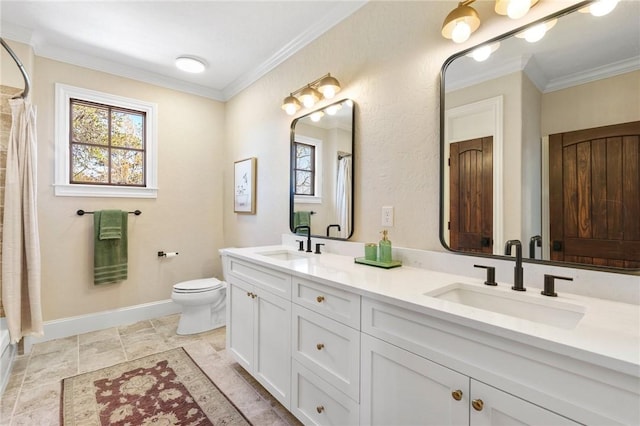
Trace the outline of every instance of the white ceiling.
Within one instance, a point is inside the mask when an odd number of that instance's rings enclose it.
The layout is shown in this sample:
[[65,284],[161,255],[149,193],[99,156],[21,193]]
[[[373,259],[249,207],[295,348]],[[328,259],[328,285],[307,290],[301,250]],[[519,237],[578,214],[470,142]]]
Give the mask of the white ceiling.
[[[52,1],[1,0],[0,5],[0,33],[2,37],[31,45],[37,55],[160,85],[222,101],[226,101],[258,79],[300,49],[364,5],[367,0],[349,1],[316,0],[312,1],[255,1],[171,0],[121,1],[107,0]],[[182,54],[203,58],[209,65],[204,73],[195,75],[182,72],[175,68],[174,59]]]

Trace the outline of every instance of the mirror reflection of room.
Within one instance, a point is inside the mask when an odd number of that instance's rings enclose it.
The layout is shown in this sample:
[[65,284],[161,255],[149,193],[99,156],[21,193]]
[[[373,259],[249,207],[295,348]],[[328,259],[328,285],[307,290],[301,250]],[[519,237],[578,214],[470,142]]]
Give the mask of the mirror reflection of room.
[[352,220],[353,188],[353,101],[343,100],[294,120],[292,127],[291,154],[291,216],[290,220],[291,230],[301,235],[306,235],[308,231],[304,227],[309,226],[312,235],[345,239],[351,235],[353,228]]
[[457,56],[444,71],[444,151],[447,162],[444,166],[443,239],[451,249],[464,252],[504,255],[504,241],[515,239],[522,241],[527,258],[620,268],[640,268],[640,159],[640,32],[637,20],[640,12],[638,2],[620,2],[610,14],[600,17],[578,11],[546,21],[542,38],[533,39],[524,31],[485,46],[484,55],[474,57],[474,51]]

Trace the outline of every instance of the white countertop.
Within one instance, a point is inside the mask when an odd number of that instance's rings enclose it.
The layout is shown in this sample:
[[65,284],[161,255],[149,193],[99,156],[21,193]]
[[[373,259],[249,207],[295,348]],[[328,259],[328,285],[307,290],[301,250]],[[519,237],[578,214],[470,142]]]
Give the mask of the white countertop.
[[[391,303],[436,317],[558,353],[638,377],[640,377],[640,306],[560,292],[552,303],[563,302],[584,307],[586,313],[574,329],[567,329],[526,320],[435,298],[424,294],[453,283],[460,282],[485,288],[481,279],[406,266],[390,269],[379,268],[354,263],[353,257],[326,253],[319,255],[300,253],[308,258],[297,260],[279,260],[258,254],[271,251],[286,250],[298,253],[290,247],[279,245],[258,247],[222,249],[222,254],[248,260],[301,277],[314,279],[377,300]],[[527,292],[513,292],[508,285],[504,284],[490,288],[494,292],[508,292],[509,298],[520,297],[526,300],[537,299],[543,303],[552,298],[540,295],[540,288],[529,287]]]

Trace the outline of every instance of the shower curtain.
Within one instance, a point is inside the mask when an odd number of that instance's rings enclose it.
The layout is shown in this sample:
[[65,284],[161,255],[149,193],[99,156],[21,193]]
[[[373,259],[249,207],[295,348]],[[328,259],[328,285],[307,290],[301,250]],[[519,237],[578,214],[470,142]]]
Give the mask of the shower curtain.
[[12,120],[7,157],[3,225],[2,260],[2,297],[11,343],[17,343],[26,335],[43,335],[40,288],[41,284],[41,273],[36,198],[36,110],[27,99],[9,99],[12,115]]
[[338,167],[336,191],[336,211],[337,223],[339,223],[341,227],[340,236],[345,238],[349,236],[351,232],[351,223],[350,219],[352,214],[351,211],[352,207],[350,201],[352,196],[351,192],[352,188],[352,177],[351,162],[352,158],[349,156],[345,156],[338,160]]

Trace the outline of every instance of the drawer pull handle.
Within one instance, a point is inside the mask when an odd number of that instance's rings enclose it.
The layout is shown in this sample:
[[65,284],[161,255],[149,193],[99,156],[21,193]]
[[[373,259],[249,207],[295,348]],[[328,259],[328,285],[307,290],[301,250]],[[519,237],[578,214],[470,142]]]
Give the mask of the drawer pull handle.
[[320,405],[316,407],[316,411],[320,414],[324,411],[324,406]]
[[321,350],[323,349],[325,345],[323,343],[319,343],[317,345],[316,344],[317,350]]
[[323,296],[317,296],[316,300],[317,300],[318,303],[322,303],[325,299],[325,297]]
[[462,399],[463,393],[461,390],[456,390],[452,392],[452,396],[454,400],[459,401]]
[[484,405],[482,400],[480,399],[476,399],[472,401],[472,405],[475,410],[478,411],[482,411]]

